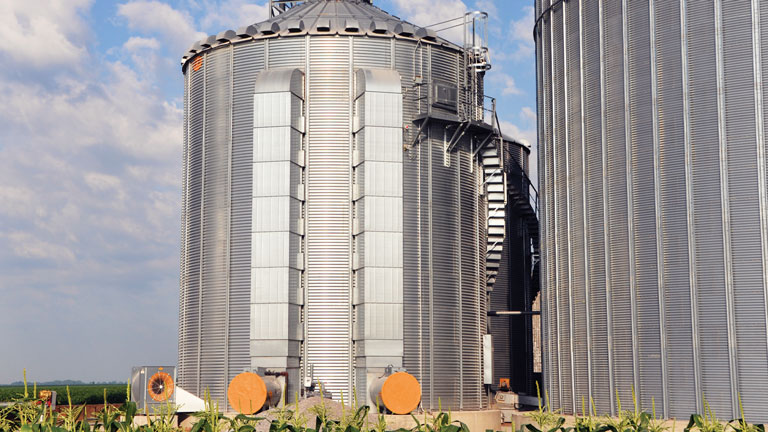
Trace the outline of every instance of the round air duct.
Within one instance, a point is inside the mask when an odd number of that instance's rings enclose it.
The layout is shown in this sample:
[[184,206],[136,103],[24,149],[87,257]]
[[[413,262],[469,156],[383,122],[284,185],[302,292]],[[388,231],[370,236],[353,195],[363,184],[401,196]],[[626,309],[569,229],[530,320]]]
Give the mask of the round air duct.
[[421,387],[417,379],[410,374],[402,371],[393,374],[381,377],[371,383],[370,396],[372,401],[379,402],[390,411],[395,414],[409,414],[417,408],[421,400]]
[[235,377],[230,383],[228,388],[227,395],[230,406],[234,408],[238,413],[249,415],[257,412],[266,406],[276,406],[280,399],[282,394],[280,383],[274,377],[268,376],[262,377],[255,373],[249,372],[243,372]]

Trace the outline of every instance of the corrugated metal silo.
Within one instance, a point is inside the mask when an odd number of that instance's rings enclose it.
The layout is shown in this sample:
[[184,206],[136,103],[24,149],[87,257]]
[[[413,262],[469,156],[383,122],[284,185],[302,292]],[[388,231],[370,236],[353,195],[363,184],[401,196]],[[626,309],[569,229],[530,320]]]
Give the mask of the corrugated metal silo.
[[368,386],[390,365],[407,370],[421,382],[424,408],[478,409],[484,406],[482,335],[487,334],[486,303],[502,263],[506,194],[501,134],[496,126],[484,122],[482,83],[485,68],[466,49],[437,37],[434,31],[399,20],[364,0],[308,0],[264,22],[209,37],[193,45],[182,61],[185,83],[184,182],[182,224],[182,271],[180,301],[179,385],[198,395],[207,390],[223,404],[227,383],[243,370],[265,368],[286,373],[289,400],[314,378],[336,397],[368,397]]
[[617,412],[617,396],[627,406],[633,387],[645,410],[655,405],[664,415],[681,418],[702,410],[705,400],[719,415],[737,417],[739,396],[748,419],[766,421],[768,378],[768,301],[768,216],[766,178],[764,81],[768,62],[768,3],[758,0],[553,1],[537,0],[535,5],[541,188],[542,198],[545,383],[553,406],[567,413],[581,411],[581,399],[594,399],[598,413]]

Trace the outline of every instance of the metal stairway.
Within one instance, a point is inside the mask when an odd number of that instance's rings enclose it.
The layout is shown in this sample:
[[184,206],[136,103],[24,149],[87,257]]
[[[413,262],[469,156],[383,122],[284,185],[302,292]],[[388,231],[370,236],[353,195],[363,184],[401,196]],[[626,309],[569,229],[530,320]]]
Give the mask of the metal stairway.
[[510,210],[514,211],[524,218],[528,234],[530,236],[532,251],[531,259],[532,263],[531,278],[538,281],[539,273],[540,250],[539,239],[538,202],[538,193],[532,185],[530,180],[521,166],[512,160],[505,167],[507,182],[508,197],[510,204]]
[[502,162],[500,151],[502,142],[499,134],[484,148],[480,152],[483,167],[484,177],[483,185],[487,200],[487,239],[486,262],[487,290],[492,290],[495,283],[502,257],[504,237],[506,230],[506,212],[507,198],[506,175]]

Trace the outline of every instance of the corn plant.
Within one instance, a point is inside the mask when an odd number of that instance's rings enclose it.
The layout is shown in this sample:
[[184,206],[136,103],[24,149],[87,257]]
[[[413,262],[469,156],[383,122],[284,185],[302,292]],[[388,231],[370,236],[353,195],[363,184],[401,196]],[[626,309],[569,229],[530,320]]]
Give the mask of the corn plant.
[[121,432],[135,432],[136,429],[133,425],[134,420],[135,416],[138,411],[138,408],[135,402],[130,401],[126,401],[119,409],[121,416],[121,420],[117,423],[118,431]]
[[191,432],[224,432],[225,428],[225,422],[223,418],[223,414],[219,411],[218,401],[213,401],[211,397],[208,389],[206,389],[204,394],[205,406],[205,410],[194,414],[199,420],[192,427]]
[[294,407],[293,414],[289,422],[290,426],[296,431],[303,431],[307,430],[308,418],[304,412],[300,412],[299,405],[299,396],[297,391],[294,396]]
[[175,432],[181,429],[174,425],[176,417],[176,406],[169,401],[165,403],[153,408],[153,412],[152,416],[147,416],[148,428],[153,432]]
[[559,415],[557,411],[552,412],[549,402],[548,394],[545,390],[545,396],[543,404],[539,384],[540,383],[536,382],[538,402],[538,409],[526,415],[535,421],[538,426],[537,428],[531,424],[525,424],[522,428],[527,429],[531,432],[556,432],[562,430],[566,419]]
[[735,432],[765,432],[765,427],[761,424],[749,424],[745,419],[744,411],[740,394],[738,398],[739,406],[740,418],[732,420],[727,424]]
[[705,397],[704,399],[704,414],[692,414],[688,424],[684,430],[684,432],[725,432],[726,424],[718,419],[715,412],[709,405]]
[[[77,406],[73,406],[71,399],[71,394],[67,385],[66,390],[68,403],[67,407],[63,408],[61,413],[62,425],[65,429],[71,432],[90,432],[90,424],[86,421],[85,405]],[[79,420],[82,415],[83,419]]]
[[105,432],[117,432],[119,428],[118,424],[121,413],[118,409],[108,403],[106,389],[104,389],[103,394],[104,404],[102,409],[96,415],[96,422],[94,425],[94,430],[102,429]]
[[[652,417],[648,425],[648,432],[667,432],[670,428],[666,424],[663,419],[657,417],[656,412],[655,399],[652,398]],[[674,432],[674,427],[672,429]]]
[[605,430],[605,426],[600,423],[594,412],[594,407],[590,398],[590,407],[586,407],[585,398],[582,396],[582,404],[581,415],[577,415],[575,418],[574,426],[566,429],[569,432],[596,432]]
[[298,404],[298,396],[296,399],[296,405],[295,410],[288,409],[285,403],[285,395],[283,395],[282,402],[276,412],[275,417],[270,424],[270,432],[281,432],[286,431],[293,432],[306,430],[306,417],[304,417],[304,427],[297,427],[296,417],[298,414],[299,409]]

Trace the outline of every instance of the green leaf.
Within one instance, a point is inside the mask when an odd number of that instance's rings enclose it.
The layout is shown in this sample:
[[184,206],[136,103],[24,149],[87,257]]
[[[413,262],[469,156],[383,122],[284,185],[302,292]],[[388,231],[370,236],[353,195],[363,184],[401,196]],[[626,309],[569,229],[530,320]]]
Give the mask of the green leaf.
[[542,432],[542,431],[531,424],[524,424],[521,429],[523,428],[527,429],[531,432]]
[[200,432],[204,427],[207,422],[203,419],[199,420],[192,426],[192,427],[190,432]]

